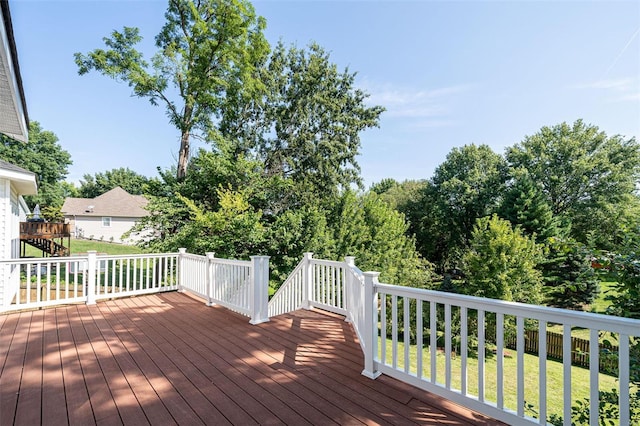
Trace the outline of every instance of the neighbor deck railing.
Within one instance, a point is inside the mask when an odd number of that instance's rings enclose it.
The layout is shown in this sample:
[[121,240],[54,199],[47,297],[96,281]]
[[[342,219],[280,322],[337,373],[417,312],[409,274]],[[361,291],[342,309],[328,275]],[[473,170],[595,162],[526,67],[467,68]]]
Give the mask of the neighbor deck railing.
[[[571,425],[572,390],[585,386],[589,388],[590,425],[598,425],[600,396],[600,390],[599,333],[606,333],[619,342],[617,381],[620,414],[617,424],[630,425],[630,341],[640,338],[640,321],[631,319],[481,298],[380,283],[376,272],[361,273],[355,266],[352,257],[340,262],[316,260],[307,252],[299,265],[269,303],[270,316],[298,309],[317,307],[344,314],[355,326],[365,357],[364,375],[373,379],[383,373],[437,394],[509,424],[546,424],[550,413],[548,406],[550,398],[561,398],[561,415],[565,425]],[[588,329],[591,343],[588,357],[589,383],[577,383],[573,377],[571,337],[572,328]],[[559,324],[564,329],[561,385],[554,385],[547,373],[547,368],[552,361],[547,361],[546,336],[548,324]],[[525,369],[525,330],[534,328],[539,331],[538,360],[526,359],[532,368]],[[510,373],[505,365],[507,336],[516,336],[515,371]]]

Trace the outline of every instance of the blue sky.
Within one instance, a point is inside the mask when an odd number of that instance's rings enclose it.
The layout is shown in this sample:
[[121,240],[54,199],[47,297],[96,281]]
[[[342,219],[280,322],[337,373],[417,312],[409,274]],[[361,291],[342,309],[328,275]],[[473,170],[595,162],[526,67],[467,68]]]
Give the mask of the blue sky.
[[[279,40],[302,47],[315,40],[327,50],[339,68],[357,72],[356,84],[371,95],[368,102],[386,107],[379,128],[363,132],[359,161],[366,186],[387,177],[402,179],[427,179],[453,148],[472,143],[487,144],[499,153],[545,126],[581,118],[609,134],[640,138],[640,2],[546,1],[303,1],[255,0],[256,12],[267,19],[267,37],[273,45]],[[166,168],[176,163],[179,138],[177,130],[168,124],[163,108],[151,106],[146,100],[133,97],[128,86],[97,74],[78,76],[73,54],[104,46],[101,38],[124,26],[138,26],[145,39],[141,47],[148,59],[154,52],[153,40],[163,23],[166,1],[113,1],[9,0],[30,118],[58,135],[61,146],[71,154],[73,162],[67,180],[78,183],[82,176],[124,166],[147,176],[156,176],[156,166]]]

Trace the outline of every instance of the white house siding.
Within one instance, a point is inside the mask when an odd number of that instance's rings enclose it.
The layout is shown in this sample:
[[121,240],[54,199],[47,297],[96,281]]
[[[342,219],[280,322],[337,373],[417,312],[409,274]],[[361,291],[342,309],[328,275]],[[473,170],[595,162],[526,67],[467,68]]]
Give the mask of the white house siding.
[[[11,225],[10,214],[11,210],[10,189],[10,182],[5,179],[0,179],[0,218],[3,218],[0,221],[0,259],[9,259],[11,254],[11,245],[9,231]],[[8,265],[2,265],[0,268],[0,283],[7,283],[10,272]],[[5,294],[10,292],[5,285],[0,285],[0,306],[5,306]]]
[[107,227],[103,226],[102,217],[92,216],[77,216],[71,222],[73,231],[76,237],[119,243],[132,244],[141,239],[136,235],[131,235],[128,239],[123,240],[123,234],[130,230],[136,223],[134,219],[130,218],[125,218],[111,217],[111,226]]
[[[0,217],[4,218],[0,223],[0,258],[5,259],[20,258],[20,244],[19,225],[21,212],[19,196],[12,188],[10,180],[4,179],[0,179]],[[0,285],[0,305],[9,304],[19,285],[19,273],[15,266],[4,265],[0,267],[0,282],[6,285]]]

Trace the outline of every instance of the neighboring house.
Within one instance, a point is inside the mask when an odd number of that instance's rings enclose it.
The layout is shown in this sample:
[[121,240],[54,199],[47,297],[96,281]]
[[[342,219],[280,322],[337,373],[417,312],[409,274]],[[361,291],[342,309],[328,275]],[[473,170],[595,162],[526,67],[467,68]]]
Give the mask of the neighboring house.
[[[0,6],[0,132],[19,141],[28,142],[28,120],[26,104],[19,67],[8,2],[1,0]],[[18,258],[20,254],[20,221],[25,220],[28,209],[21,195],[36,195],[37,187],[35,174],[7,162],[0,160],[0,259]],[[0,305],[9,304],[19,285],[19,271],[8,265],[1,265],[0,270]]]
[[123,234],[130,230],[142,217],[147,216],[148,211],[144,209],[148,202],[146,198],[142,196],[130,194],[119,186],[95,198],[66,198],[61,210],[65,218],[71,225],[73,235],[77,238],[86,238],[110,242],[134,243],[142,239],[144,235],[132,233],[128,238],[123,239]]

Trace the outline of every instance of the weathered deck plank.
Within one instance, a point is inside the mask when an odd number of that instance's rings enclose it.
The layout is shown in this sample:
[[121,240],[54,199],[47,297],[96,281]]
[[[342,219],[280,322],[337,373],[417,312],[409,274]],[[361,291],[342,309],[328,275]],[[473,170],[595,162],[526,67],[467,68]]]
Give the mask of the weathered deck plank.
[[210,308],[188,296],[176,292],[101,302],[95,306],[76,305],[45,310],[16,313],[0,316],[0,425],[59,424],[235,424],[239,425],[262,424],[365,424],[369,425],[442,424],[452,425],[499,424],[435,396],[387,377],[370,380],[361,375],[362,353],[351,325],[338,316],[314,311],[300,311],[274,318],[268,323],[252,326],[246,318],[220,307]]

